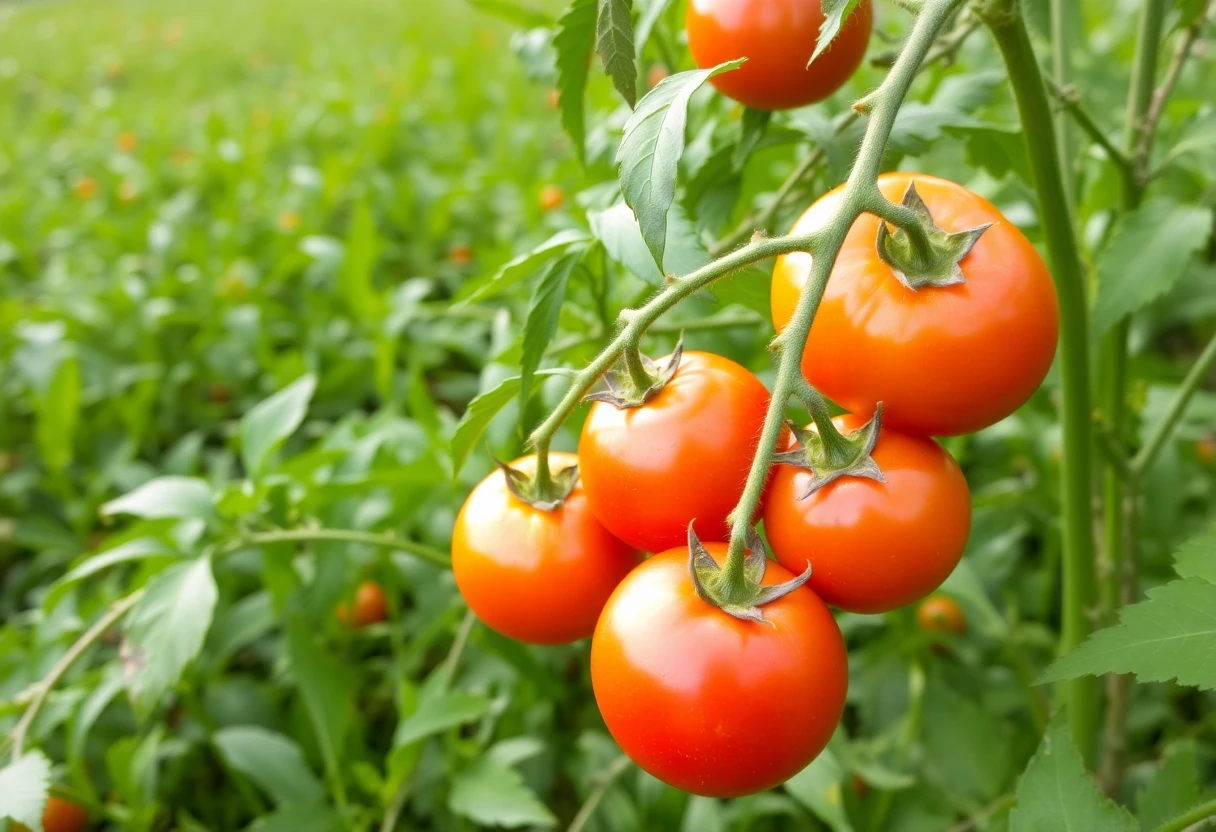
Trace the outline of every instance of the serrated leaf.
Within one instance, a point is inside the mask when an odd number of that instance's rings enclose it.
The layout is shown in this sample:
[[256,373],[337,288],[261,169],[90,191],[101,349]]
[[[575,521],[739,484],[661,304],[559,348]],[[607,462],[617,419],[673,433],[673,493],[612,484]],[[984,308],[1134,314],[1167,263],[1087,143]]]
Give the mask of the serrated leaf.
[[527,279],[539,272],[546,264],[561,256],[573,246],[584,244],[591,239],[586,232],[575,229],[567,229],[558,232],[532,250],[509,261],[488,279],[477,284],[467,284],[457,294],[457,298],[463,306],[498,293]]
[[845,772],[831,751],[825,750],[803,770],[785,783],[783,788],[835,832],[852,832],[853,828],[848,819],[843,802],[843,784]]
[[640,57],[655,25],[670,4],[671,0],[641,0],[642,9],[637,25],[634,30],[635,50],[638,57]]
[[1053,663],[1037,681],[1044,683],[1107,673],[1134,673],[1143,682],[1162,682],[1176,679],[1179,684],[1216,689],[1216,585],[1197,577],[1172,582],[1148,591],[1148,600],[1123,608],[1120,612],[1120,624],[1094,632],[1087,641]]
[[1099,255],[1097,265],[1099,280],[1091,318],[1091,336],[1095,341],[1122,318],[1169,291],[1182,276],[1192,256],[1207,240],[1211,225],[1211,211],[1198,205],[1181,205],[1167,198],[1158,198],[1145,203],[1137,209],[1120,217],[1115,226],[1109,242]]
[[393,741],[394,748],[400,747],[465,723],[478,719],[489,711],[490,701],[483,696],[459,691],[437,693],[422,700],[415,712],[398,724]]
[[467,818],[484,827],[498,826],[512,828],[534,825],[541,826],[554,826],[557,819],[536,796],[516,770],[500,763],[487,756],[483,756],[454,778],[447,806],[452,812]]
[[306,764],[302,751],[296,743],[280,734],[255,725],[227,727],[214,733],[212,741],[229,766],[245,775],[280,806],[295,804],[316,804],[323,801],[324,791],[321,784]]
[[553,22],[552,17],[538,9],[523,4],[508,2],[504,0],[467,0],[469,4],[481,11],[518,26],[527,27],[544,27],[551,26]]
[[1216,531],[1208,531],[1195,536],[1183,543],[1175,554],[1175,570],[1182,578],[1194,577],[1203,579],[1216,585]]
[[549,344],[557,330],[560,313],[569,277],[585,256],[588,249],[581,247],[572,250],[558,260],[550,264],[543,272],[531,300],[529,312],[524,325],[522,337],[520,385],[520,400],[525,403],[531,394],[532,379]]
[[331,776],[341,776],[340,772],[347,732],[351,722],[355,698],[354,681],[349,670],[319,647],[313,635],[313,629],[300,612],[293,612],[288,617],[286,627],[287,654],[298,689],[313,728],[322,757]]
[[[451,453],[454,476],[458,474],[473,446],[496,414],[519,394],[521,383],[520,377],[516,376],[504,380],[496,387],[479,395],[471,401],[457,426],[451,442]],[[568,372],[563,370],[538,370],[533,375],[533,379],[563,374]]]
[[210,559],[206,557],[168,567],[149,582],[144,595],[136,604],[126,620],[123,663],[127,688],[134,710],[144,715],[150,713],[179,678],[186,667],[199,653],[212,620],[218,595]]
[[31,751],[0,769],[0,819],[7,818],[25,825],[34,830],[42,830],[42,813],[48,797],[51,769],[50,761],[40,751]]
[[1138,819],[1143,832],[1150,832],[1198,803],[1201,795],[1200,788],[1197,749],[1194,740],[1188,739],[1175,744],[1162,760],[1152,779],[1138,794],[1136,803]]
[[639,221],[643,237],[656,263],[663,264],[667,237],[667,216],[675,195],[679,161],[684,149],[688,104],[692,95],[708,78],[743,65],[741,59],[709,69],[683,72],[669,76],[643,97],[627,121],[617,157],[623,196]]
[[861,0],[822,0],[821,7],[824,19],[817,37],[817,43],[808,65],[814,62],[830,45],[839,33],[844,22]]
[[247,474],[251,479],[256,479],[261,475],[270,456],[302,423],[317,384],[317,378],[311,374],[306,374],[252,408],[241,420],[239,432],[241,441],[242,460]]
[[215,513],[212,489],[206,482],[198,478],[177,476],[166,476],[153,479],[125,495],[103,504],[99,510],[102,516],[125,514],[151,519],[160,518],[212,518]]
[[1133,832],[1139,827],[1125,810],[1104,796],[1086,770],[1070,735],[1067,721],[1061,713],[1052,720],[1035,755],[1030,762],[1018,783],[1016,791],[1016,804],[1010,815],[1009,828],[1012,832],[1042,832],[1048,830]]
[[580,162],[585,162],[585,104],[584,100],[589,68],[589,56],[595,45],[597,10],[597,0],[574,0],[558,21],[553,39],[558,77],[559,109],[563,128],[570,138]]
[[632,109],[636,104],[637,69],[633,36],[632,11],[632,0],[598,0],[598,15],[596,33],[596,48],[604,67],[614,86]]

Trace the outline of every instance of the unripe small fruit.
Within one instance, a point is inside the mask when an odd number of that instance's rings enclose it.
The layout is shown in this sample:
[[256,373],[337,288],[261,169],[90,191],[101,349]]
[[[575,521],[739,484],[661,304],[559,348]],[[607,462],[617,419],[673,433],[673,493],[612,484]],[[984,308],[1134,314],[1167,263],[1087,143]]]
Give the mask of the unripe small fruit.
[[375,581],[365,581],[359,585],[355,594],[352,614],[350,606],[344,602],[340,603],[336,610],[336,615],[340,623],[353,628],[361,628],[387,620],[387,602],[383,588]]
[[466,266],[471,263],[473,255],[469,246],[462,244],[455,244],[450,247],[449,252],[449,260],[451,264],[461,267]]
[[928,632],[949,632],[959,635],[965,634],[967,627],[966,617],[957,602],[947,596],[935,595],[927,599],[920,604],[917,611],[917,620],[922,629]]
[[558,186],[550,184],[543,187],[539,196],[539,204],[544,211],[551,211],[559,207],[564,203],[565,199],[564,193]]
[[77,197],[83,200],[90,200],[96,195],[98,186],[96,179],[90,176],[81,176],[73,183],[73,190]]
[[116,140],[117,148],[124,153],[130,153],[137,149],[139,143],[137,134],[132,131],[126,130],[119,133]]
[[666,65],[660,64],[656,64],[650,67],[647,76],[647,89],[653,89],[662,81],[671,75]]

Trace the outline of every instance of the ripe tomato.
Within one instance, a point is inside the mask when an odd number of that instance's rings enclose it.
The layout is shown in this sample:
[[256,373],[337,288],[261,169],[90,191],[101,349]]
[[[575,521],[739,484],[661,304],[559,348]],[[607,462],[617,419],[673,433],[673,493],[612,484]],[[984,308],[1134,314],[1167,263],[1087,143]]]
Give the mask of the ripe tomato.
[[564,193],[558,186],[550,184],[543,187],[538,198],[538,201],[542,209],[547,212],[555,209],[559,207],[564,203],[565,199]]
[[350,606],[344,602],[337,605],[336,616],[342,624],[356,628],[361,628],[387,620],[387,603],[384,590],[377,582],[365,581],[358,586],[355,594],[352,615]]
[[[703,541],[725,541],[730,536],[726,518],[740,499],[771,397],[761,382],[743,367],[723,357],[703,352],[685,352],[672,380],[640,408],[619,409],[603,401],[594,404],[585,422],[579,447],[583,483],[591,509],[611,533],[644,552],[660,552],[686,542],[689,521],[695,521],[696,532]],[[666,357],[656,363],[666,365]]]
[[[810,561],[812,571],[808,586],[827,603],[855,613],[877,613],[893,610],[926,596],[946,579],[960,560],[969,534],[971,510],[968,486],[955,460],[932,439],[903,434],[882,427],[872,455],[887,482],[845,476],[801,499],[812,479],[811,471],[787,465],[777,466],[769,490],[764,513],[765,530],[776,557],[786,569],[800,573]],[[866,420],[850,415],[833,420],[843,433],[859,429]]]
[[872,12],[869,0],[863,0],[851,14],[828,49],[808,67],[824,17],[820,0],[689,0],[686,18],[688,43],[698,67],[707,68],[745,56],[748,61],[740,68],[716,76],[709,81],[723,94],[747,106],[764,110],[778,110],[800,107],[826,98],[840,88],[859,67],[867,49],[872,26]]
[[74,803],[51,795],[43,812],[42,821],[44,832],[81,832],[86,828],[88,821],[88,815],[85,809]]
[[928,632],[950,632],[961,635],[967,631],[967,623],[964,614],[957,602],[950,597],[939,595],[935,595],[924,600],[917,609],[917,619],[921,628]]
[[[591,670],[595,698],[611,734],[630,758],[652,775],[686,792],[715,797],[739,796],[772,788],[799,772],[823,750],[840,720],[847,692],[847,659],[844,641],[828,608],[811,592],[802,587],[762,607],[767,623],[741,621],[698,598],[689,575],[687,548],[681,547],[653,557],[633,571],[615,591],[605,607],[592,641]],[[772,585],[793,577],[778,564],[770,564],[762,584]],[[726,557],[726,544],[708,543],[705,547],[720,564]]]
[[[912,181],[939,227],[951,232],[994,222],[960,264],[966,283],[945,287],[905,288],[876,253],[879,219],[866,213],[855,222],[838,257],[817,314],[802,361],[803,373],[822,393],[853,413],[869,415],[881,400],[886,426],[921,435],[954,435],[975,431],[1007,417],[1030,397],[1050,369],[1057,341],[1059,309],[1054,286],[1044,262],[1024,235],[985,200],[952,182],[919,174],[891,173],[879,177],[878,185],[885,197],[898,203]],[[810,254],[796,253],[779,258],[774,269],[771,300],[774,322],[779,332],[787,325],[812,267]],[[841,188],[820,198],[796,223],[792,233],[808,233],[829,219],[839,203]]]
[[[577,483],[562,505],[553,511],[541,511],[511,495],[503,473],[498,469],[479,484],[468,497],[456,521],[452,544],[452,566],[457,585],[472,611],[491,628],[514,639],[539,644],[559,644],[591,636],[602,607],[616,585],[640,561],[640,554],[611,535],[591,513],[582,485]],[[554,472],[579,462],[573,454],[550,452],[550,464]],[[526,457],[511,464],[514,469],[530,474],[535,471],[535,457]]]

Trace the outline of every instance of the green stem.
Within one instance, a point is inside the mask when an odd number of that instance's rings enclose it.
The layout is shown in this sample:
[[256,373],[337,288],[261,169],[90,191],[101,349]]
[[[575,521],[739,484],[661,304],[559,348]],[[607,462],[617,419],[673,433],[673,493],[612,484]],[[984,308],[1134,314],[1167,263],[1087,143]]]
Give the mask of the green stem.
[[1183,416],[1194,394],[1198,389],[1208,371],[1216,361],[1216,334],[1209,341],[1186,375],[1162,418],[1154,428],[1149,438],[1131,463],[1131,471],[1138,476],[1142,475],[1147,471]]
[[1132,76],[1128,99],[1124,143],[1125,151],[1131,155],[1136,166],[1136,176],[1124,185],[1124,209],[1132,208],[1139,204],[1144,190],[1144,174],[1148,159],[1140,158],[1137,152],[1149,129],[1148,113],[1152,104],[1160,44],[1166,13],[1171,5],[1170,0],[1145,0],[1137,36]]
[[[1059,364],[1063,437],[1061,470],[1063,601],[1060,653],[1065,653],[1082,642],[1090,630],[1089,610],[1093,603],[1094,555],[1090,502],[1091,494],[1090,399],[1086,284],[1076,232],[1064,186],[1059,154],[1052,132],[1039,129],[1052,119],[1042,76],[1018,4],[1006,3],[986,20],[1005,61],[1017,103],[1038,202],[1039,217],[1060,302],[1061,326]],[[1098,686],[1091,676],[1062,683],[1062,692],[1071,720],[1073,737],[1086,759],[1093,760],[1097,724]]]
[[629,768],[631,761],[626,755],[621,755],[595,778],[598,782],[583,804],[568,828],[566,832],[581,832],[592,817],[609,790],[618,778]]
[[[1075,0],[1050,0],[1050,19],[1052,54],[1052,80],[1063,90],[1071,85],[1072,71],[1070,53],[1078,9]],[[1054,120],[1057,142],[1064,164],[1064,188],[1071,206],[1075,206],[1076,186],[1076,156],[1069,123],[1066,118],[1059,116]]]
[[1201,821],[1209,818],[1216,817],[1216,799],[1198,805],[1169,821],[1155,828],[1152,832],[1180,832]]
[[1048,90],[1058,103],[1063,111],[1070,116],[1088,137],[1096,144],[1102,147],[1108,158],[1117,166],[1124,177],[1132,177],[1134,173],[1132,161],[1106,134],[1089,113],[1082,105],[1079,95],[1071,88],[1064,88],[1049,80]]
[[646,370],[642,362],[639,345],[636,341],[632,341],[625,346],[623,358],[632,383],[639,394],[646,391],[654,384],[654,380]]
[[222,557],[247,548],[280,543],[325,542],[341,542],[377,546],[407,553],[438,566],[450,567],[450,558],[447,554],[426,545],[402,539],[390,534],[341,529],[309,528],[299,528],[249,534],[232,541],[217,551],[217,557]]
[[962,0],[929,0],[918,16],[905,45],[882,85],[866,99],[873,101],[869,124],[834,217],[820,231],[808,280],[801,293],[788,326],[773,342],[779,361],[772,397],[759,443],[741,499],[731,515],[732,529],[728,559],[722,570],[721,586],[738,586],[744,579],[743,565],[749,531],[767,480],[772,458],[783,427],[786,405],[801,379],[801,359],[817,309],[838,254],[850,228],[863,211],[883,212],[888,203],[875,186],[885,149],[899,109],[923,60],[949,17]]

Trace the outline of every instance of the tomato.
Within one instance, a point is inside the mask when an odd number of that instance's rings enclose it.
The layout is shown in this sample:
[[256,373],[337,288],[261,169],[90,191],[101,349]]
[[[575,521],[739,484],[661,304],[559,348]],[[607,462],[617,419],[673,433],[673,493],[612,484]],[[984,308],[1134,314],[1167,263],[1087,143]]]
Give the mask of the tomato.
[[[559,508],[547,512],[528,505],[509,493],[503,471],[497,470],[481,482],[468,497],[457,518],[452,543],[452,567],[458,587],[472,611],[491,628],[514,639],[539,644],[559,644],[591,636],[601,608],[617,584],[640,561],[640,553],[611,535],[592,514],[581,484],[577,484]],[[579,462],[573,454],[550,452],[550,466],[555,472]],[[535,471],[535,456],[512,462],[512,467],[528,475]]]
[[[1024,235],[984,199],[951,182],[919,174],[889,173],[878,178],[879,189],[889,199],[898,203],[913,180],[937,225],[950,232],[994,222],[960,264],[966,282],[946,287],[905,288],[876,253],[878,218],[867,214],[855,221],[839,254],[814,321],[802,363],[803,373],[822,393],[853,413],[869,415],[881,400],[886,426],[921,435],[955,435],[979,430],[1008,416],[1030,397],[1050,369],[1057,341],[1059,312],[1054,286],[1044,262]],[[777,330],[786,327],[811,268],[810,254],[796,253],[778,258],[773,275],[771,306]],[[823,225],[837,209],[842,191],[838,188],[818,200],[796,223],[792,233],[803,234]]]
[[[969,535],[971,510],[967,483],[954,459],[932,439],[904,434],[882,427],[872,455],[887,482],[845,476],[801,499],[812,479],[811,471],[788,465],[776,466],[764,511],[764,528],[775,555],[785,568],[799,573],[810,563],[812,571],[808,586],[827,603],[851,612],[872,613],[887,612],[925,597],[946,579],[960,560]],[[845,434],[861,427],[865,419],[849,415],[833,420]]]
[[[685,352],[672,380],[640,408],[619,409],[602,401],[594,404],[585,423],[579,447],[583,483],[592,511],[614,535],[645,552],[659,552],[685,543],[690,520],[701,540],[724,541],[729,538],[728,515],[739,501],[760,436],[770,397],[762,383],[743,367],[723,357],[703,352]],[[667,357],[656,362],[665,367]]]
[[538,200],[541,207],[544,211],[550,211],[559,207],[564,203],[565,197],[563,191],[555,185],[550,184],[543,187],[540,193]]
[[862,63],[873,26],[870,0],[862,0],[851,14],[832,43],[808,68],[824,18],[820,0],[689,0],[686,17],[688,45],[699,68],[709,68],[744,56],[748,60],[742,67],[710,78],[710,82],[723,94],[747,106],[763,110],[778,110],[799,107],[822,100],[841,88]]
[[344,602],[339,604],[336,611],[337,618],[343,624],[357,628],[361,628],[387,620],[387,603],[384,590],[377,582],[365,581],[359,585],[355,593],[352,616],[350,606]]
[[73,183],[73,189],[78,198],[85,200],[91,199],[96,195],[98,187],[96,179],[89,176],[81,176]]
[[647,74],[647,89],[650,90],[654,88],[661,82],[670,76],[670,72],[666,66],[662,64],[655,64],[650,67]]
[[[830,611],[812,592],[802,587],[762,607],[767,624],[736,619],[698,598],[690,578],[687,548],[681,547],[653,557],[633,571],[612,594],[596,628],[591,647],[591,674],[595,698],[611,735],[631,759],[656,778],[685,791],[717,798],[744,795],[775,787],[803,769],[823,750],[842,716],[847,688],[847,659],[844,641]],[[793,577],[778,564],[770,564],[762,584],[772,585]],[[727,545],[709,542],[705,547],[719,563],[724,563]]]
[[462,244],[453,244],[449,250],[449,262],[456,266],[461,267],[469,265],[473,258],[472,250],[468,245]]
[[50,796],[42,816],[43,832],[81,832],[88,826],[88,812],[79,805],[55,796]]
[[1196,442],[1195,447],[1196,456],[1203,465],[1209,466],[1216,462],[1216,435],[1202,438]]
[[963,612],[957,602],[948,596],[936,595],[925,599],[917,608],[917,619],[921,628],[928,632],[950,632],[961,635],[967,631],[967,623]]

